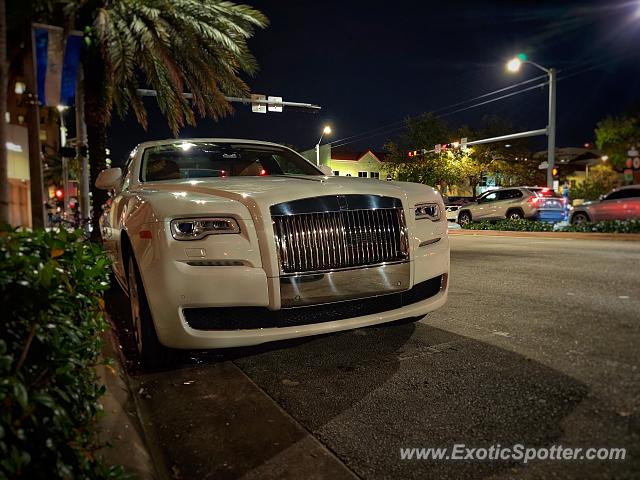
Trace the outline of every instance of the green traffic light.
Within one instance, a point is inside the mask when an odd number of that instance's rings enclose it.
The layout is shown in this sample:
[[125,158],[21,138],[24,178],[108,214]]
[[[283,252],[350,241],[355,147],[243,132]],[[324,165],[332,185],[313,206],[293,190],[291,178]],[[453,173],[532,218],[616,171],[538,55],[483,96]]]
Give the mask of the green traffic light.
[[524,62],[528,61],[528,57],[527,55],[523,53],[520,53],[516,56],[523,62]]

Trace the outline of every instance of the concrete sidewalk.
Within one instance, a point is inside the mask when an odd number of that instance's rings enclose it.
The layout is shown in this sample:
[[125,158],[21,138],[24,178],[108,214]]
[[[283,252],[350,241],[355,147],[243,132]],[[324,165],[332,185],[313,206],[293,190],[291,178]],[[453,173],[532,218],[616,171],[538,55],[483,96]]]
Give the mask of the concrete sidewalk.
[[571,232],[537,232],[515,231],[483,230],[457,229],[449,229],[449,235],[466,235],[489,236],[493,236],[529,238],[544,238],[574,240],[591,240],[640,241],[640,234],[620,233],[593,233]]
[[138,414],[135,398],[130,390],[115,336],[109,330],[102,334],[103,343],[102,352],[102,358],[113,358],[113,365],[100,365],[97,370],[101,383],[106,386],[106,391],[100,400],[105,413],[98,426],[98,435],[101,442],[107,445],[99,452],[108,465],[122,465],[128,473],[133,474],[135,478],[144,479],[163,479],[168,478],[156,466],[150,453]]

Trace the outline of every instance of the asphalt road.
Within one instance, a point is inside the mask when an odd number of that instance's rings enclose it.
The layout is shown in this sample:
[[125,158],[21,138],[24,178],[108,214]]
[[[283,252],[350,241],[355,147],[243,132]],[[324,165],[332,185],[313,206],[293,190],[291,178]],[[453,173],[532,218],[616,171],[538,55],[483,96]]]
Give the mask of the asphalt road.
[[[449,301],[446,307],[416,323],[388,325],[224,354],[184,354],[175,369],[145,374],[132,370],[147,430],[175,478],[330,478],[549,478],[640,478],[640,243],[618,242],[457,236],[452,238],[452,266]],[[401,461],[400,447],[448,447],[461,443],[471,447],[522,444],[527,446],[624,447],[629,450],[625,461],[538,461],[527,464],[503,461]]]

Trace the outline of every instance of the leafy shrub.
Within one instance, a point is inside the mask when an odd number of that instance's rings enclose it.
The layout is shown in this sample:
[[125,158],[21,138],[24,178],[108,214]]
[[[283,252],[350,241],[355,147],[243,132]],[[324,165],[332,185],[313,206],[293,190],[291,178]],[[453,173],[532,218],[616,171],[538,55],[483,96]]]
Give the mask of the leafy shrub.
[[584,223],[579,225],[570,225],[563,228],[563,231],[576,232],[585,232],[592,233],[590,232],[605,233],[640,233],[640,219],[630,219],[628,220],[611,220],[605,221]]
[[[494,222],[485,221],[479,222],[471,222],[463,226],[462,229],[479,230],[516,231],[528,231],[532,232],[541,231],[554,231],[553,224],[542,222],[522,219],[518,220],[509,220],[507,219]],[[586,223],[579,225],[567,225],[562,227],[559,231],[567,232],[606,233],[640,233],[640,220],[636,219],[631,219],[627,220],[615,220]]]
[[101,344],[98,334],[107,327],[102,314],[103,305],[101,295],[108,285],[108,262],[99,247],[83,240],[79,233],[35,231],[37,232],[0,231],[0,296],[4,310],[0,344],[0,478],[50,479],[55,478],[119,478],[123,476],[122,468],[103,465],[95,453],[99,447],[94,427],[101,410],[99,399],[105,389],[98,384],[96,370]]
[[523,219],[514,220],[508,219],[493,222],[485,221],[475,222],[471,222],[463,226],[464,229],[479,230],[519,231],[553,231],[553,224],[542,222]]

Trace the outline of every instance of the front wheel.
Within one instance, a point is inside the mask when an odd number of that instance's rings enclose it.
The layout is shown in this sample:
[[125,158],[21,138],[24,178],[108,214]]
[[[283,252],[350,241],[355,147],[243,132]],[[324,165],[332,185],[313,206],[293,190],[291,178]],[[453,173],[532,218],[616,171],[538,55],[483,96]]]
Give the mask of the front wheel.
[[589,218],[587,214],[582,212],[578,212],[573,215],[571,223],[575,225],[578,225],[583,224],[589,222]]
[[132,252],[129,257],[127,277],[128,289],[131,313],[131,325],[138,355],[142,366],[146,368],[156,368],[166,365],[170,351],[161,345],[157,337],[147,299],[136,262]]

